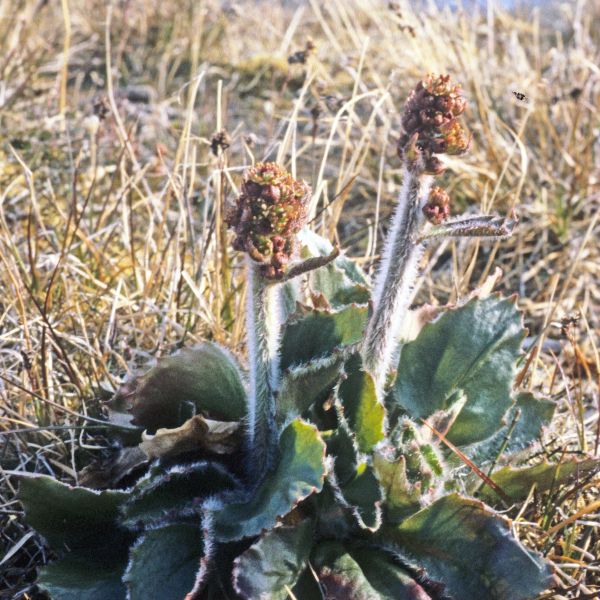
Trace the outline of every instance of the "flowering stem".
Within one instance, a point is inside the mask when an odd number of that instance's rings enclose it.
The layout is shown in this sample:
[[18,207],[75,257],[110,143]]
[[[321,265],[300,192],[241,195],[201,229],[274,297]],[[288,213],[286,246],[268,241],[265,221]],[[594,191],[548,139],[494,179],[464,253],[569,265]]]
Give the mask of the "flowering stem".
[[250,472],[255,473],[258,468],[264,473],[272,464],[276,445],[275,404],[275,394],[279,380],[279,349],[282,313],[281,286],[267,281],[261,273],[261,266],[247,256],[246,263],[248,287],[246,308],[247,342],[249,361],[249,378],[250,388],[249,392],[247,434],[248,457],[251,462]]
[[396,354],[398,333],[409,306],[411,293],[418,271],[418,264],[423,252],[424,245],[417,242],[419,231],[424,221],[422,209],[428,195],[432,179],[429,175],[418,175],[405,168],[403,182],[391,228],[386,239],[381,265],[376,278],[373,299],[373,313],[369,321],[363,348],[363,358],[366,368],[373,375],[380,398],[390,366]]

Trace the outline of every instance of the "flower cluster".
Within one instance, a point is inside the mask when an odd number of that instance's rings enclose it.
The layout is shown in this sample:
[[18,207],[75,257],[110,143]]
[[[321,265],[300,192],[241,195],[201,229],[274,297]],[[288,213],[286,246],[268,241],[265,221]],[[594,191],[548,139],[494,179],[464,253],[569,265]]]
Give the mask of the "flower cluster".
[[419,82],[408,98],[404,108],[402,123],[405,133],[400,137],[398,150],[400,155],[411,169],[426,173],[437,175],[443,172],[444,167],[435,154],[446,154],[455,155],[464,153],[469,145],[469,139],[458,121],[458,117],[463,113],[466,107],[466,101],[461,94],[460,86],[450,84],[450,75],[433,76],[429,74],[423,81]]
[[310,187],[304,182],[296,180],[284,169],[275,163],[258,163],[246,172],[242,183],[241,192],[235,204],[229,211],[226,218],[227,223],[236,233],[234,248],[248,253],[251,258],[262,265],[262,275],[269,279],[280,279],[284,274],[284,269],[295,251],[295,234],[299,232],[306,220],[308,204],[311,193]]
[[439,225],[449,217],[450,211],[450,200],[446,191],[440,187],[434,186],[430,191],[427,203],[423,206],[423,212],[429,221],[435,225]]

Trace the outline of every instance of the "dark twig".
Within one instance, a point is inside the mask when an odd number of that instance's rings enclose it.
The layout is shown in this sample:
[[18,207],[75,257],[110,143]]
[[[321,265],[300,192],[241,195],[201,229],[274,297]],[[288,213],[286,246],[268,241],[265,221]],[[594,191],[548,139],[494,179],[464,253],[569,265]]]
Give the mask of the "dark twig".
[[328,255],[309,258],[298,264],[290,268],[285,274],[283,278],[273,283],[279,283],[291,280],[292,279],[303,274],[327,265],[336,259],[340,253],[339,247],[335,246],[332,252]]

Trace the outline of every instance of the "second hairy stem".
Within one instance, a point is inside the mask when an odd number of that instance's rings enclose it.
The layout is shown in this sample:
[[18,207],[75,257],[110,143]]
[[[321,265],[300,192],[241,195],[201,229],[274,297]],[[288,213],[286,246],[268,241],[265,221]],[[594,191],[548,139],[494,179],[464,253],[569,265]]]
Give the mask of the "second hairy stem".
[[282,314],[281,288],[280,284],[270,282],[262,276],[260,266],[248,257],[246,266],[248,281],[246,312],[247,330],[247,341],[249,360],[249,393],[247,435],[248,457],[251,462],[250,473],[264,472],[272,466],[277,440],[277,433],[275,421],[275,395],[279,378],[279,349]]
[[403,182],[391,228],[386,239],[380,268],[375,281],[373,314],[370,318],[363,347],[363,357],[366,367],[374,377],[379,396],[381,396],[390,367],[395,356],[398,344],[397,337],[410,303],[411,294],[418,272],[418,267],[424,248],[423,244],[417,242],[419,231],[423,222],[422,205],[429,192],[432,178],[426,175],[416,175],[405,168]]

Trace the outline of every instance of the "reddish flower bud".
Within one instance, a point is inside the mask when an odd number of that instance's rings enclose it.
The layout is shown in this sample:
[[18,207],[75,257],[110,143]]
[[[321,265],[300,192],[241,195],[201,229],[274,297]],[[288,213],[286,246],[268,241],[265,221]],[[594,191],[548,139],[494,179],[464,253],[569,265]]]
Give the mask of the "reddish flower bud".
[[436,186],[431,189],[427,203],[423,208],[423,212],[429,221],[435,225],[439,225],[449,217],[450,213],[450,200],[448,195],[445,190]]
[[426,158],[424,162],[423,173],[435,176],[437,176],[441,174],[445,171],[445,167],[441,161],[437,157],[432,155],[432,156]]
[[441,174],[446,170],[443,164],[437,157],[432,155],[426,158],[423,170],[424,173],[436,176]]
[[445,122],[444,115],[440,112],[433,109],[428,109],[420,111],[419,115],[422,123],[426,126],[435,127],[439,127]]

